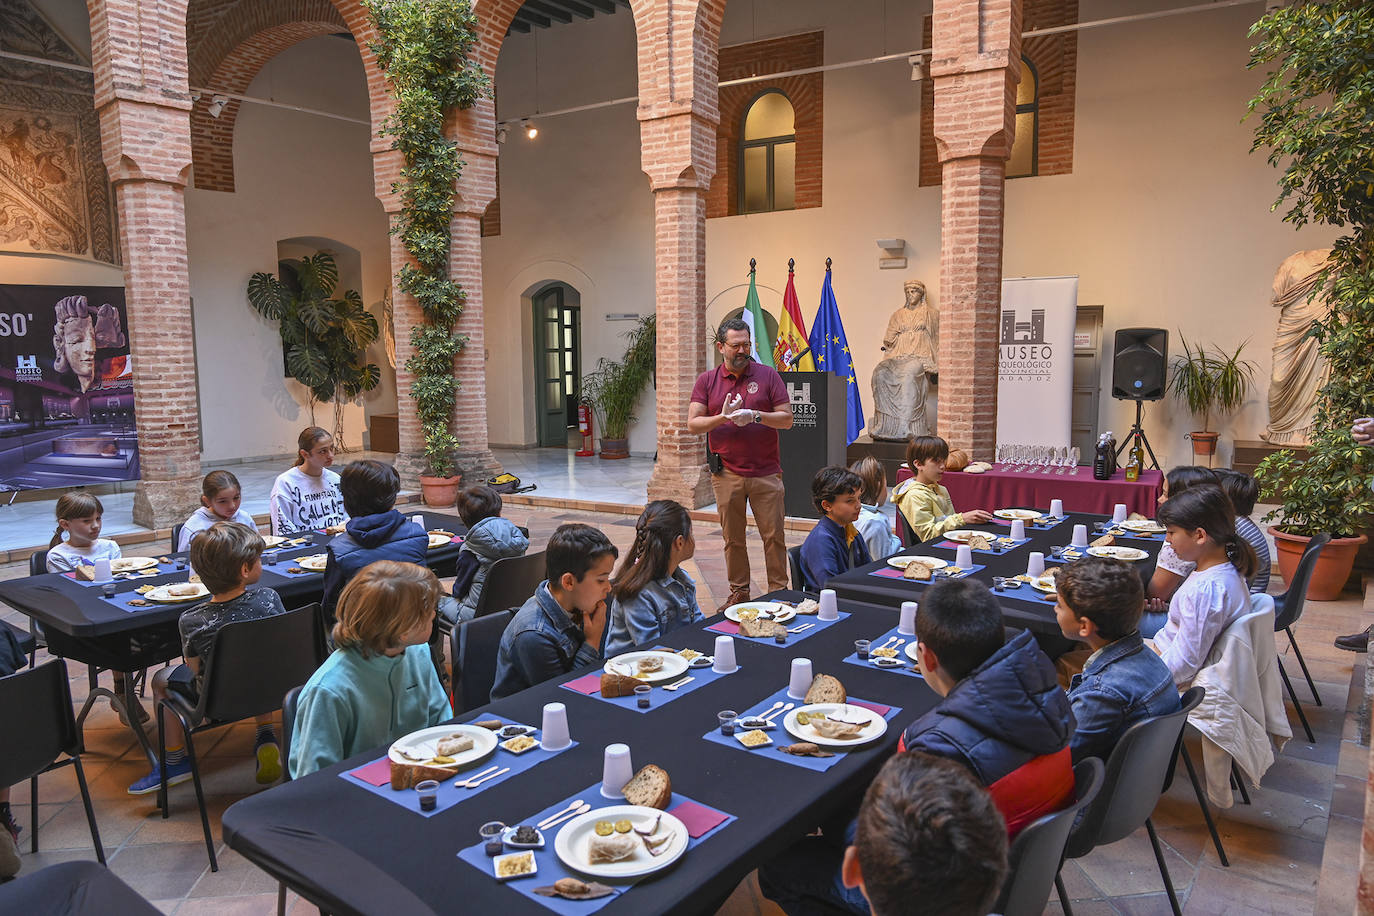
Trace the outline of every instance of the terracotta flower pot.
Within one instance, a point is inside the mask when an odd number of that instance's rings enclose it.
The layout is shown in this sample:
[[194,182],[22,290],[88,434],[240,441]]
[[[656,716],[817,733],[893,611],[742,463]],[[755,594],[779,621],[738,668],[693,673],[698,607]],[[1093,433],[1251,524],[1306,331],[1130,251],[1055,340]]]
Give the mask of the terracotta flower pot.
[[436,477],[420,475],[420,482],[423,502],[428,506],[435,508],[449,508],[454,506],[456,502],[456,493],[462,482],[462,474],[448,477]]
[[630,458],[627,438],[617,439],[602,438],[600,458],[609,460]]
[[[1309,584],[1306,597],[1310,600],[1324,601],[1337,600],[1350,576],[1359,547],[1367,541],[1367,536],[1360,535],[1352,538],[1334,538],[1321,550]],[[1291,581],[1310,537],[1302,535],[1289,534],[1271,526],[1267,530],[1274,537],[1279,567],[1285,582]]]
[[1215,454],[1220,433],[1205,431],[1193,431],[1189,435],[1192,445],[1194,455],[1211,456]]

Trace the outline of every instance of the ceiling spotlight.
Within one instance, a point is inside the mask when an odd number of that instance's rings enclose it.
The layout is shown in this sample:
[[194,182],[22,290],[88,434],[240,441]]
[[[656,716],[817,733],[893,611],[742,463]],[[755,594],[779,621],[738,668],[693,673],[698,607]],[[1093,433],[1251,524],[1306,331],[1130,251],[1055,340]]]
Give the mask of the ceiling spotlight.
[[523,120],[521,125],[525,132],[528,139],[533,140],[537,138],[539,134],[539,129],[531,122],[527,120]]
[[506,141],[508,136],[508,126],[503,124],[497,128],[496,135],[496,142],[503,145]]
[[924,56],[917,54],[908,58],[908,62],[911,67],[911,81],[921,81],[929,78],[929,64]]
[[212,100],[208,108],[208,114],[213,118],[219,118],[229,101],[226,97],[217,94]]

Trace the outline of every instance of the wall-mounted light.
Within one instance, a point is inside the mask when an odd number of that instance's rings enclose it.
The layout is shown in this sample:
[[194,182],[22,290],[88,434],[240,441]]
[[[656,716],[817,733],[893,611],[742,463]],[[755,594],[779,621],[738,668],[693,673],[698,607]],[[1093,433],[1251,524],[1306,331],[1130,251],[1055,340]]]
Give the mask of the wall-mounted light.
[[527,120],[522,120],[521,125],[528,139],[533,140],[537,138],[539,134],[539,129],[531,122]]
[[906,241],[900,238],[876,239],[877,246],[884,251],[884,255],[879,257],[879,269],[904,269],[907,265],[907,259],[905,255]]
[[225,96],[217,95],[213,97],[208,109],[208,113],[211,117],[216,119],[220,117],[229,100]]
[[508,136],[508,127],[503,124],[497,128],[496,135],[496,142],[503,145],[506,141]]
[[920,81],[929,78],[929,63],[924,55],[917,54],[908,58],[908,62],[911,67],[911,81]]

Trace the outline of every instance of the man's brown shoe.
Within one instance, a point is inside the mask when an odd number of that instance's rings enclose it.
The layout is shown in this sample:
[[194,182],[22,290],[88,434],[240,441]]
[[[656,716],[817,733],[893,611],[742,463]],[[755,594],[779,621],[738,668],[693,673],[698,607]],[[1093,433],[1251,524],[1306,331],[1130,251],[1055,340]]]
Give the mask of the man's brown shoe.
[[1334,642],[1335,646],[1340,649],[1362,653],[1367,652],[1371,633],[1374,629],[1374,625],[1363,631],[1353,634],[1337,637]]

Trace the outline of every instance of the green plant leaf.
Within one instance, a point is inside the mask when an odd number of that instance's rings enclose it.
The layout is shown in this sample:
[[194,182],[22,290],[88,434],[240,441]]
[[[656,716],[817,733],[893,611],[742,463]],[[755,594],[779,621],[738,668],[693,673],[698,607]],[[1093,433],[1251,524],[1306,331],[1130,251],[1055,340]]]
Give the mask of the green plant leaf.
[[247,289],[247,296],[252,307],[269,320],[280,320],[284,314],[291,297],[285,286],[273,275],[263,272],[256,272],[250,278]]

